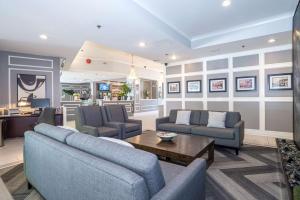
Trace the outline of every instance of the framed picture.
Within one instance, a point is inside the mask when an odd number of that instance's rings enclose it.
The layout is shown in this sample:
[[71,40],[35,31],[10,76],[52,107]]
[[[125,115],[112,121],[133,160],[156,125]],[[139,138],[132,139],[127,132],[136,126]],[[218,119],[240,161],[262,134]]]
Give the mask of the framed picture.
[[18,74],[17,77],[17,95],[18,101],[22,100],[26,100],[34,98],[46,98],[46,76],[44,75],[21,74],[20,74]]
[[248,91],[255,91],[256,89],[256,76],[250,76],[246,77],[236,77],[236,90],[237,92]]
[[218,79],[209,79],[209,92],[226,92],[227,90],[227,79],[225,78],[220,78]]
[[171,94],[180,93],[180,82],[179,81],[177,82],[168,82],[168,93]]
[[292,73],[283,73],[281,74],[274,74],[268,75],[269,89],[270,90],[292,90],[293,85],[292,84]]
[[201,93],[201,80],[189,80],[191,81],[187,81],[187,93]]

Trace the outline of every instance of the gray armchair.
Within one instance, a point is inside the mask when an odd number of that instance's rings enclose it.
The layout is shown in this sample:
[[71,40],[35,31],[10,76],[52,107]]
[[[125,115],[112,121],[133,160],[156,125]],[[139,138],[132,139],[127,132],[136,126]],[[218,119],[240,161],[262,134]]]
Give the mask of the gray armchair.
[[106,137],[121,138],[121,132],[122,128],[120,125],[116,124],[109,123],[105,123],[104,119],[106,119],[105,112],[102,107],[96,106],[82,106],[77,108],[76,113],[76,120],[75,118],[76,129],[83,133],[84,133],[97,137],[103,136]]
[[108,106],[104,106],[104,107],[106,114],[106,119],[104,118],[106,124],[112,124],[110,125],[120,126],[122,130],[121,138],[124,139],[138,135],[142,133],[142,121],[140,120],[129,119],[128,116],[126,109],[124,105],[106,105]]

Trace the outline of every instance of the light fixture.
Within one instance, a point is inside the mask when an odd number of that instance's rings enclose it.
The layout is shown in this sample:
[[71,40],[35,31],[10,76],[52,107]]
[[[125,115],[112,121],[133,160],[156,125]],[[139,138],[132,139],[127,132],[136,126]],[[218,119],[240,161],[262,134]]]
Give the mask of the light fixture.
[[172,55],[171,59],[174,60],[178,59],[177,58],[176,55]]
[[135,74],[135,69],[133,63],[133,55],[131,55],[131,67],[129,76],[127,77],[129,80],[133,80],[137,79],[136,72]]
[[276,39],[272,38],[268,40],[268,43],[275,43],[276,41]]
[[222,4],[223,7],[227,7],[231,5],[231,0],[224,0]]
[[39,39],[46,40],[48,39],[48,36],[44,34],[41,34],[39,37],[41,38]]
[[141,47],[145,47],[146,46],[145,42],[140,42],[139,45]]

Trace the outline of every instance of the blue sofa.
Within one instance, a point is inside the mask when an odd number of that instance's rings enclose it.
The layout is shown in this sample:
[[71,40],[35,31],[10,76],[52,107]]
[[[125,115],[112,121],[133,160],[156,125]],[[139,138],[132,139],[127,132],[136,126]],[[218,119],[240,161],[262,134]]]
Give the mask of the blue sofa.
[[155,155],[147,152],[122,145],[86,134],[79,133],[75,133],[69,130],[45,124],[39,124],[31,131],[25,132],[24,151],[24,170],[28,181],[46,200],[128,200],[194,200],[205,199],[205,188],[206,162],[202,159],[197,159],[188,166],[184,167],[159,161]]

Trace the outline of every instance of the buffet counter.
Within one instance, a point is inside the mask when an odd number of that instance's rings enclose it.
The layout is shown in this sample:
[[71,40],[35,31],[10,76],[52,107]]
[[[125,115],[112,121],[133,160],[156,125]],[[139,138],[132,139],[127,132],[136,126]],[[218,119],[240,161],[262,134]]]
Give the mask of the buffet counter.
[[126,111],[127,109],[128,116],[132,116],[134,113],[134,101],[132,100],[97,100],[99,101],[99,105],[101,106],[110,105],[125,105]]

